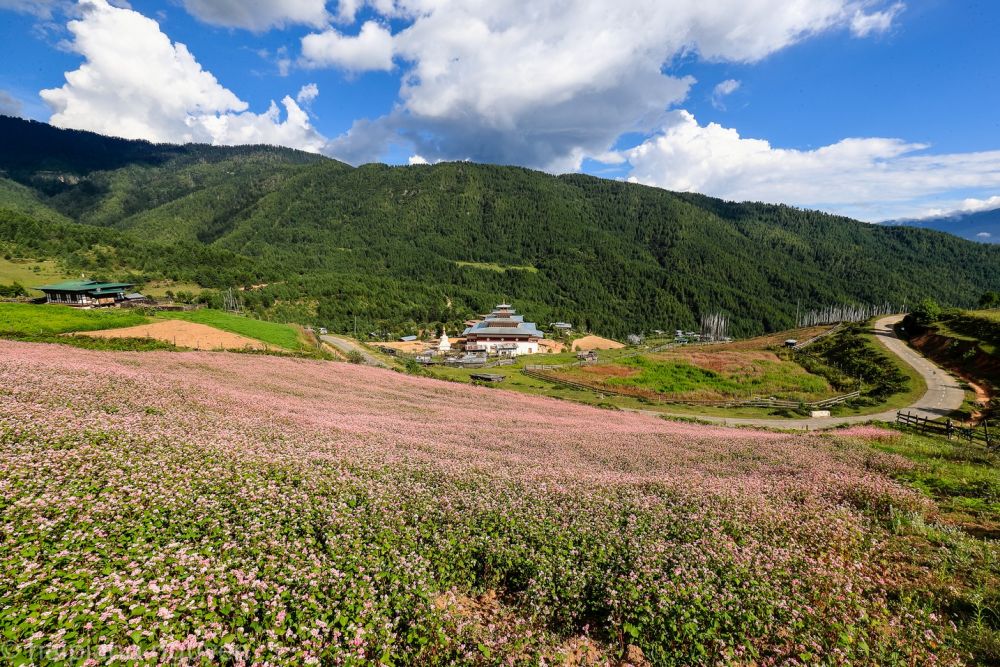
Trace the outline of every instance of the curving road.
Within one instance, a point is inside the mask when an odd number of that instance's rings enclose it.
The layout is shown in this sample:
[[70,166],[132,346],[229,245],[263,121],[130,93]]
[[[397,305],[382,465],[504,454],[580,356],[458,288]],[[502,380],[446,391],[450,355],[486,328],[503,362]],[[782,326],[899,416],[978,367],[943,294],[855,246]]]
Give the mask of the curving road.
[[[924,417],[938,418],[960,408],[964,400],[965,392],[955,378],[911,348],[895,334],[894,325],[903,319],[903,315],[893,315],[877,320],[874,327],[875,338],[892,353],[917,370],[923,377],[927,385],[927,391],[920,399],[902,410]],[[843,424],[860,423],[876,420],[881,421],[895,421],[897,410],[874,414],[836,417],[792,419],[763,419],[715,417],[677,414],[669,414],[664,416],[686,417],[728,425],[747,425],[777,428],[814,430],[828,428]],[[666,414],[650,411],[641,411],[650,414]]]
[[358,352],[364,360],[365,364],[372,366],[384,368],[388,368],[388,366],[369,352],[361,345],[351,340],[335,336],[325,334],[320,336],[321,340],[333,346],[344,353]]

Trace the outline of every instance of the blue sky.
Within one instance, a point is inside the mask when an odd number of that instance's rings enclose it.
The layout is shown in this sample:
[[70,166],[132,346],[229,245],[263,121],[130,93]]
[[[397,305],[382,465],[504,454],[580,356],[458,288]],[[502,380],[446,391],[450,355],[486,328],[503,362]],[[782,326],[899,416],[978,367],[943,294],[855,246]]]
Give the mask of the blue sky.
[[160,141],[283,144],[357,163],[376,161],[399,163],[462,159],[529,166],[557,173],[576,171],[730,198],[782,202],[874,220],[1000,206],[1000,2],[930,0],[717,0],[713,3],[657,0],[571,0],[490,2],[485,0],[175,0],[108,3],[104,0],[0,0],[0,110],[65,126]]

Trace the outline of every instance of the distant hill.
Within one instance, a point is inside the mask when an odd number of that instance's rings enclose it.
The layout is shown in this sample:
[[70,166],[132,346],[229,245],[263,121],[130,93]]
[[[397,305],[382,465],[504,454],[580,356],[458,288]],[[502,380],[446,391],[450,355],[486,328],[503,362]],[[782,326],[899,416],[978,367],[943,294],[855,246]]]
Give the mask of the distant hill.
[[739,203],[580,175],[555,176],[522,168],[462,163],[393,167],[377,164],[357,167],[293,150],[261,146],[226,147],[161,145],[117,139],[4,117],[0,123],[0,253],[57,259],[75,273],[189,280],[211,288],[267,286],[241,293],[248,307],[264,317],[312,322],[342,331],[365,331],[413,332],[426,325],[456,329],[462,321],[506,298],[535,322],[568,321],[611,337],[654,329],[692,328],[702,313],[723,311],[731,315],[733,334],[745,335],[791,327],[796,310],[838,303],[910,302],[928,296],[947,304],[972,305],[986,289],[1000,289],[1000,247],[976,244],[934,231],[874,225],[786,206]]
[[914,220],[899,220],[887,221],[879,224],[893,226],[904,226],[941,231],[966,239],[983,243],[1000,243],[1000,208],[970,213],[959,213],[937,217]]

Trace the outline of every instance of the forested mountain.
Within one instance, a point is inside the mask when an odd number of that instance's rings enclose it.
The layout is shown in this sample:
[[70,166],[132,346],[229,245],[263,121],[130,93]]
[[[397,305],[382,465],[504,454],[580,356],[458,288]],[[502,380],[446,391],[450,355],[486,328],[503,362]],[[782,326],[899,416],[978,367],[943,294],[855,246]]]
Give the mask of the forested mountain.
[[0,243],[8,254],[58,257],[72,272],[194,281],[210,289],[268,284],[244,294],[249,305],[265,316],[310,321],[337,329],[381,330],[402,331],[433,323],[457,324],[505,297],[538,323],[566,320],[608,335],[693,326],[701,312],[726,311],[737,334],[790,327],[798,304],[804,309],[845,302],[910,302],[928,296],[953,305],[971,305],[986,289],[1000,289],[1000,248],[976,244],[934,231],[878,226],[785,206],[729,203],[707,197],[578,175],[553,176],[520,168],[460,163],[402,167],[367,165],[358,168],[292,150],[263,147],[168,146],[107,138],[4,117],[0,121]]
[[983,243],[991,243],[1000,244],[1000,208],[989,210],[967,213],[960,213],[916,220],[899,220],[887,221],[879,224],[893,226],[904,226],[936,230],[949,233],[966,239]]

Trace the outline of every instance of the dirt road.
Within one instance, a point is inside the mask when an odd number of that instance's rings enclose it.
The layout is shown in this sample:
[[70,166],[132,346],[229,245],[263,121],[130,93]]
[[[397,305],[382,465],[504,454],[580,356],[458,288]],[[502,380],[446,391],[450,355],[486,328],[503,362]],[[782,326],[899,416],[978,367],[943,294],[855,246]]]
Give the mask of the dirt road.
[[[918,353],[897,337],[893,328],[902,318],[902,314],[880,318],[875,324],[874,332],[879,342],[919,372],[926,382],[928,390],[920,399],[902,410],[924,417],[938,418],[959,408],[963,402],[965,393],[955,378]],[[791,429],[814,430],[829,428],[842,424],[859,423],[875,420],[880,421],[894,421],[897,410],[893,410],[875,414],[839,417],[791,419],[760,419],[715,417],[677,414],[668,416],[695,417],[701,420],[728,425],[749,425]],[[650,414],[663,414],[650,411],[641,411]]]
[[347,339],[331,335],[321,335],[320,338],[325,342],[335,347],[339,350],[345,353],[356,352],[360,354],[364,360],[365,364],[372,366],[384,368],[388,368],[388,366],[365,349],[365,348],[354,341]]

